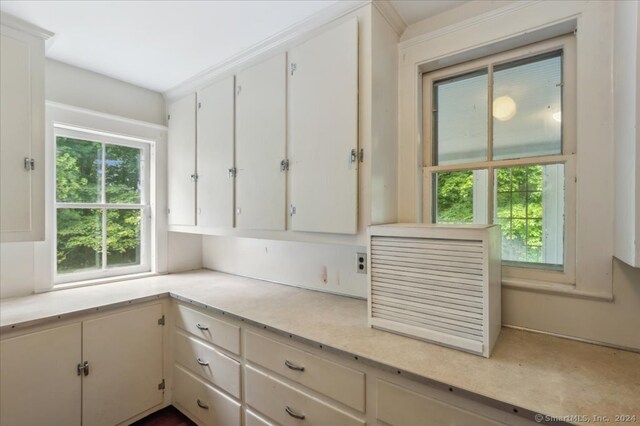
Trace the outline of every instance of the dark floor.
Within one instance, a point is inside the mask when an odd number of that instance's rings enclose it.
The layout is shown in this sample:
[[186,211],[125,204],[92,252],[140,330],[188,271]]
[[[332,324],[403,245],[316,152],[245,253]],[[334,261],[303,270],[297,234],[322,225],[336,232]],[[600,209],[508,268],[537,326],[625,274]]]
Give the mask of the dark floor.
[[132,424],[131,426],[197,426],[189,418],[184,415],[173,406],[169,406],[152,414]]

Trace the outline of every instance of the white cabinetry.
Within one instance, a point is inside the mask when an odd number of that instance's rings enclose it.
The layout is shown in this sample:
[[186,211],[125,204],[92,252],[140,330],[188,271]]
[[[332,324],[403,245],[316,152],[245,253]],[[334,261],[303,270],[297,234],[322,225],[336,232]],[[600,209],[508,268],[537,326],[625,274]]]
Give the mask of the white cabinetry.
[[234,77],[232,76],[212,84],[198,92],[197,139],[197,225],[204,228],[233,227],[234,179],[235,172],[234,165]]
[[291,186],[290,199],[295,211],[291,219],[291,229],[299,231],[353,234],[357,233],[358,142],[358,19],[352,19],[292,49],[289,53],[289,102],[288,106]]
[[44,212],[44,39],[48,38],[51,34],[2,14],[0,57],[0,157],[0,226],[2,242],[44,240]]
[[195,225],[196,217],[195,213],[196,193],[196,94],[191,94],[168,105],[168,221],[169,225]]
[[75,323],[69,325],[7,339],[0,341],[0,424],[5,425],[24,426],[35,425],[72,426],[81,424],[81,377],[76,374],[76,365],[82,359],[81,348],[81,323]]
[[236,165],[237,169],[236,188],[236,226],[241,229],[284,230],[286,214],[286,163],[282,163],[286,156],[286,55],[283,53],[239,73],[236,78]]
[[5,425],[112,425],[122,423],[163,403],[164,391],[160,385],[163,381],[163,347],[162,326],[158,323],[163,311],[162,304],[158,303],[94,318],[50,329],[4,338],[0,342],[0,424]]

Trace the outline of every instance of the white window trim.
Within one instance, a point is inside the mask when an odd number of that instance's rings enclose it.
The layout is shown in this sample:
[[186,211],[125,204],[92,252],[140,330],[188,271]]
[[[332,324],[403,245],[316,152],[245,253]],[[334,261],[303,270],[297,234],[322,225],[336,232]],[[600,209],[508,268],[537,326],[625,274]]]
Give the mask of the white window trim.
[[[423,221],[429,223],[433,221],[432,214],[433,186],[432,177],[434,172],[488,169],[486,186],[487,186],[484,214],[493,221],[494,178],[491,168],[495,169],[499,165],[510,167],[520,165],[563,164],[565,168],[565,195],[564,258],[564,271],[558,271],[541,269],[534,266],[528,267],[504,263],[502,267],[502,278],[503,284],[519,283],[524,282],[530,285],[555,283],[575,287],[575,180],[576,143],[575,138],[575,86],[573,82],[576,76],[575,39],[574,35],[566,35],[540,42],[427,73],[423,74],[422,99],[424,103],[422,121],[424,140],[424,165],[422,169],[423,182],[422,213]],[[433,162],[432,127],[432,116],[430,107],[433,97],[433,84],[437,81],[483,69],[489,69],[489,90],[491,90],[491,67],[559,50],[563,50],[563,89],[562,154],[504,160],[495,160],[430,166]],[[492,135],[488,133],[488,150],[492,149]],[[474,199],[478,196],[474,192]],[[476,208],[474,203],[474,217]],[[488,130],[492,128],[489,123]]]
[[[165,216],[157,213],[166,210],[166,154],[167,126],[160,125],[55,102],[46,101],[46,144],[45,148],[46,174],[45,180],[46,230],[45,241],[34,243],[34,257],[40,261],[34,262],[35,293],[92,285],[103,284],[165,273],[167,269],[167,225]],[[56,149],[55,130],[54,125],[72,130],[77,128],[86,129],[100,135],[114,135],[119,139],[149,143],[149,203],[152,216],[149,222],[150,243],[149,272],[138,273],[65,283],[54,282],[55,278],[56,252],[55,242],[56,238],[54,226],[55,216],[54,211],[56,184],[55,167]]]
[[[150,166],[150,150],[155,141],[148,141],[128,136],[120,136],[101,131],[97,131],[58,123],[54,123],[54,140],[57,141],[57,137],[67,137],[99,143],[102,145],[102,155],[104,159],[106,145],[117,145],[141,149],[143,157],[143,185],[141,193],[141,202],[137,204],[117,204],[104,202],[105,198],[106,182],[102,181],[101,190],[101,202],[91,203],[61,203],[54,199],[53,217],[54,253],[57,242],[57,211],[62,208],[90,208],[103,210],[103,219],[102,246],[106,248],[106,216],[105,212],[108,208],[125,209],[137,209],[142,210],[142,219],[140,235],[141,245],[140,264],[136,265],[107,268],[107,251],[103,250],[100,269],[59,274],[57,270],[57,260],[53,262],[54,270],[54,281],[55,285],[143,273],[151,271],[152,246],[151,241],[150,224],[152,217],[152,211],[150,203],[150,183],[151,179]],[[53,161],[54,176],[56,176],[56,161]],[[102,175],[104,180],[105,172],[104,168],[106,164],[103,160],[103,168]]]
[[599,2],[557,2],[552,9],[544,2],[515,2],[455,23],[441,25],[434,19],[428,20],[418,28],[419,35],[401,41],[399,45],[398,134],[398,220],[402,222],[422,222],[423,181],[421,172],[423,163],[422,106],[422,74],[427,72],[555,37],[575,31],[577,77],[575,82],[577,95],[576,118],[576,138],[579,154],[573,166],[580,177],[576,183],[576,273],[575,286],[552,282],[531,283],[525,280],[514,280],[502,284],[516,291],[505,293],[511,297],[533,291],[563,296],[612,301],[613,297],[613,282],[612,278],[614,182],[613,157],[613,83],[610,69],[613,59],[609,37],[602,34],[601,29],[611,25],[612,11],[610,4]]

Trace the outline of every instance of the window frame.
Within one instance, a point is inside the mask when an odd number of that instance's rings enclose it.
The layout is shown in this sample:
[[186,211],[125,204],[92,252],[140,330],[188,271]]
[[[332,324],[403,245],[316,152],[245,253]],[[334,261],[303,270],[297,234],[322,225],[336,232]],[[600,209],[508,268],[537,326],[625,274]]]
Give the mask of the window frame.
[[[421,75],[422,87],[422,104],[423,165],[421,169],[423,182],[422,191],[422,217],[424,222],[433,224],[433,173],[455,171],[487,169],[488,188],[487,195],[487,216],[493,224],[495,196],[494,169],[505,167],[552,164],[563,164],[565,177],[564,269],[560,271],[532,266],[524,267],[505,261],[502,267],[502,284],[529,285],[537,285],[562,284],[575,287],[576,279],[576,154],[576,42],[574,34],[568,34],[521,47],[494,54],[470,61],[426,72]],[[562,88],[562,152],[559,154],[503,160],[492,160],[493,142],[493,119],[492,114],[493,92],[493,67],[556,51],[562,50],[563,83]],[[433,165],[435,150],[433,144],[433,84],[441,80],[486,69],[488,74],[487,161],[444,165]]]
[[[153,247],[152,234],[153,206],[152,199],[151,152],[154,142],[136,137],[115,134],[58,123],[54,123],[53,130],[54,156],[53,165],[53,218],[52,222],[53,240],[53,271],[54,285],[58,285],[151,272],[152,268]],[[105,196],[106,185],[103,167],[100,202],[92,203],[85,202],[77,203],[58,202],[56,192],[57,172],[56,167],[57,137],[66,137],[98,143],[102,145],[103,157],[107,145],[115,145],[141,149],[143,158],[142,187],[140,203],[132,204],[108,203]],[[102,226],[103,230],[102,235],[103,242],[102,264],[100,269],[65,273],[58,273],[57,264],[57,211],[64,208],[75,208],[98,209],[103,210]],[[117,266],[108,268],[106,258],[106,210],[141,210],[142,217],[140,235],[140,264],[127,266]]]

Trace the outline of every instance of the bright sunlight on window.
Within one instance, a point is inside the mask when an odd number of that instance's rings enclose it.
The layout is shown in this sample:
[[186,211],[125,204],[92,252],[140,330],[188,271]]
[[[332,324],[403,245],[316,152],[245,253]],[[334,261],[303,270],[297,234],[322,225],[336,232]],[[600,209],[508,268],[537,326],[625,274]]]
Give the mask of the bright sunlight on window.
[[149,207],[148,202],[148,144],[64,129],[56,129],[56,271],[60,281],[72,281],[139,272],[149,271],[148,250]]
[[430,218],[433,223],[495,223],[502,226],[502,258],[505,265],[563,271],[565,263],[565,165],[571,158],[563,153],[563,49],[556,49],[524,57],[515,54],[513,58],[486,58],[473,64],[458,66],[425,74],[424,82],[431,99],[425,99],[425,119],[430,136],[425,173]]

